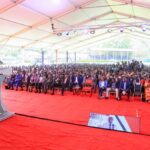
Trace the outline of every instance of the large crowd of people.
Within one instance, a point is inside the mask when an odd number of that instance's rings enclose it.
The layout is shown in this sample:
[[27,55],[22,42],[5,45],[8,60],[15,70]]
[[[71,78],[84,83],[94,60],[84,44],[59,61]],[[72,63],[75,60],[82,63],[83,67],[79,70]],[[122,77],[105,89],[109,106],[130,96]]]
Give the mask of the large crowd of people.
[[56,94],[55,93],[55,89],[58,88],[61,90],[61,93],[63,96],[66,90],[72,91],[75,87],[79,87],[80,90],[82,90],[87,81],[91,80],[91,88],[93,92],[98,93],[98,98],[104,98],[109,99],[111,93],[114,92],[116,100],[121,100],[122,95],[127,95],[128,100],[137,90],[140,94],[144,93],[145,87],[150,85],[150,72],[149,68],[143,65],[143,63],[135,60],[130,61],[132,62],[122,62],[115,64],[110,65],[90,64],[68,64],[50,65],[38,66],[18,67],[14,67],[11,76],[5,80],[6,84],[6,88],[13,90],[13,89],[18,90],[18,88],[31,92],[34,91],[37,93],[49,93],[49,90],[52,95]]

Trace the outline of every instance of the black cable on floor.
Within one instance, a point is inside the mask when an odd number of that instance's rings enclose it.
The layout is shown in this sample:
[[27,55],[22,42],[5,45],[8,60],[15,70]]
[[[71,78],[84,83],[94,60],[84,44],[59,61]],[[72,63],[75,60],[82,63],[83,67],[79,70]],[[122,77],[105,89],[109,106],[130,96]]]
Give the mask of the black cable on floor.
[[[113,130],[102,128],[98,128],[85,125],[81,124],[74,123],[58,120],[57,120],[46,118],[35,116],[25,114],[15,113],[17,115],[31,118],[43,120],[54,122],[66,124],[71,125],[83,127],[89,128],[100,129],[110,131],[114,131],[114,130]],[[135,133],[131,132],[133,133],[120,131],[119,130],[115,130],[115,131],[115,132],[119,132],[129,134],[133,134],[146,136],[150,136],[150,134],[139,133]]]

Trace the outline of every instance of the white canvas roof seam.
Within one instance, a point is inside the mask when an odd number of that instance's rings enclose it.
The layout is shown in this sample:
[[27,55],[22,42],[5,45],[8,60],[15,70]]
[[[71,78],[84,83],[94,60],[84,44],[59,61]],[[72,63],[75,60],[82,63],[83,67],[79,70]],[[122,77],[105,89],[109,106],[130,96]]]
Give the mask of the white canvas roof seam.
[[[74,43],[78,43],[78,41],[82,41],[85,39],[83,33],[69,37],[57,37],[51,29],[51,25],[50,18],[52,18],[54,26],[57,31],[61,32],[69,30],[76,28],[80,29],[81,28],[95,28],[99,25],[99,28],[103,27],[102,29],[95,29],[98,30],[108,30],[104,27],[111,23],[113,27],[113,21],[117,21],[120,26],[124,23],[132,26],[135,24],[150,24],[150,2],[141,0],[133,0],[132,3],[127,0],[63,0],[59,2],[64,2],[68,3],[68,8],[66,8],[60,13],[55,13],[58,15],[52,16],[47,13],[40,11],[45,9],[44,8],[39,10],[37,6],[35,10],[32,1],[34,2],[36,0],[30,0],[30,4],[28,0],[16,0],[14,3],[10,0],[6,0],[4,3],[0,2],[0,21],[1,25],[0,31],[0,35],[7,35],[5,36],[1,36],[0,41],[0,45],[3,45],[3,49],[8,46],[12,46],[10,44],[11,42],[13,47],[21,48],[20,49],[38,45],[43,42],[50,45],[55,44],[55,45],[59,44],[59,49],[64,50],[67,42],[71,41],[73,43],[67,43],[68,46]],[[14,12],[19,12],[31,14],[32,21],[28,18],[24,18],[24,21],[20,21],[23,20],[23,17],[18,20],[16,20],[20,18],[15,18],[15,15],[7,16]],[[148,26],[146,32],[140,32],[140,25],[135,33],[140,35],[148,39],[150,35],[150,29]],[[55,37],[52,42],[48,42],[49,37]],[[48,50],[48,45],[46,48],[43,43],[43,47]],[[60,11],[54,8],[54,12],[56,11]],[[108,35],[108,37],[112,35],[106,32]],[[24,11],[21,11],[21,7],[23,9],[24,6]],[[81,46],[85,43],[80,42]],[[6,40],[8,43],[3,44]],[[42,2],[46,4],[46,0]],[[96,30],[95,36],[98,34]],[[129,30],[128,29],[128,34],[130,34]],[[28,3],[30,5],[24,5]],[[41,19],[35,19],[39,17]],[[91,41],[93,38],[91,35]],[[20,40],[24,40],[24,42]],[[131,33],[133,35],[135,34]]]

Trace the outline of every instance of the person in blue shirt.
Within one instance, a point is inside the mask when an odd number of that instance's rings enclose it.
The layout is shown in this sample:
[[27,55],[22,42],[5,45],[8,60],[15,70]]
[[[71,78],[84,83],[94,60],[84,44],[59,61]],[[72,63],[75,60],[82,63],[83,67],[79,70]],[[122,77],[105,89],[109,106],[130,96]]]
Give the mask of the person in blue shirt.
[[18,90],[19,85],[20,86],[22,90],[22,76],[18,71],[15,77],[16,90]]
[[99,98],[102,97],[103,97],[103,92],[106,91],[107,85],[107,79],[106,81],[104,77],[101,77],[101,78],[98,85],[99,85],[99,91],[98,95],[99,93]]

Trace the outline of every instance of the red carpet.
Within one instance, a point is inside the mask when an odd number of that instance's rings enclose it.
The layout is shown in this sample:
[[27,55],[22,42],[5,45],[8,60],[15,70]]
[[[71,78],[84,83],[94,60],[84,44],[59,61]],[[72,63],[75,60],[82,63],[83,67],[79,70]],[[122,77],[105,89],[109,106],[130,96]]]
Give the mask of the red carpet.
[[[124,133],[115,132],[98,129],[94,129],[83,127],[81,127],[59,123],[46,121],[30,118],[18,116],[14,117],[1,123],[0,130],[1,135],[0,136],[0,149],[10,149],[10,147],[14,147],[14,149],[24,149],[49,150],[53,149],[62,150],[72,149],[76,150],[78,149],[82,150],[87,149],[87,150],[110,149],[129,149],[150,149],[150,136],[137,135]],[[96,94],[92,97],[86,96],[74,96],[67,92],[65,96],[56,95],[52,96],[50,95],[30,93],[23,91],[17,91],[4,90],[3,97],[9,109],[10,110],[15,112],[20,113],[36,116],[69,122],[82,124],[87,125],[88,120],[90,112],[94,112],[110,114],[130,115],[135,116],[137,115],[137,111],[141,119],[141,132],[146,134],[150,134],[150,123],[149,119],[150,115],[150,105],[147,103],[143,103],[138,100],[129,102],[124,100],[120,102],[113,100],[98,100]]]
[[51,122],[35,119],[28,118],[26,117],[16,116],[1,123],[0,130],[0,149],[5,150],[106,150],[110,149],[115,150],[150,150],[150,137],[139,135],[129,134],[110,131],[94,129],[90,128],[68,125],[60,123]]

